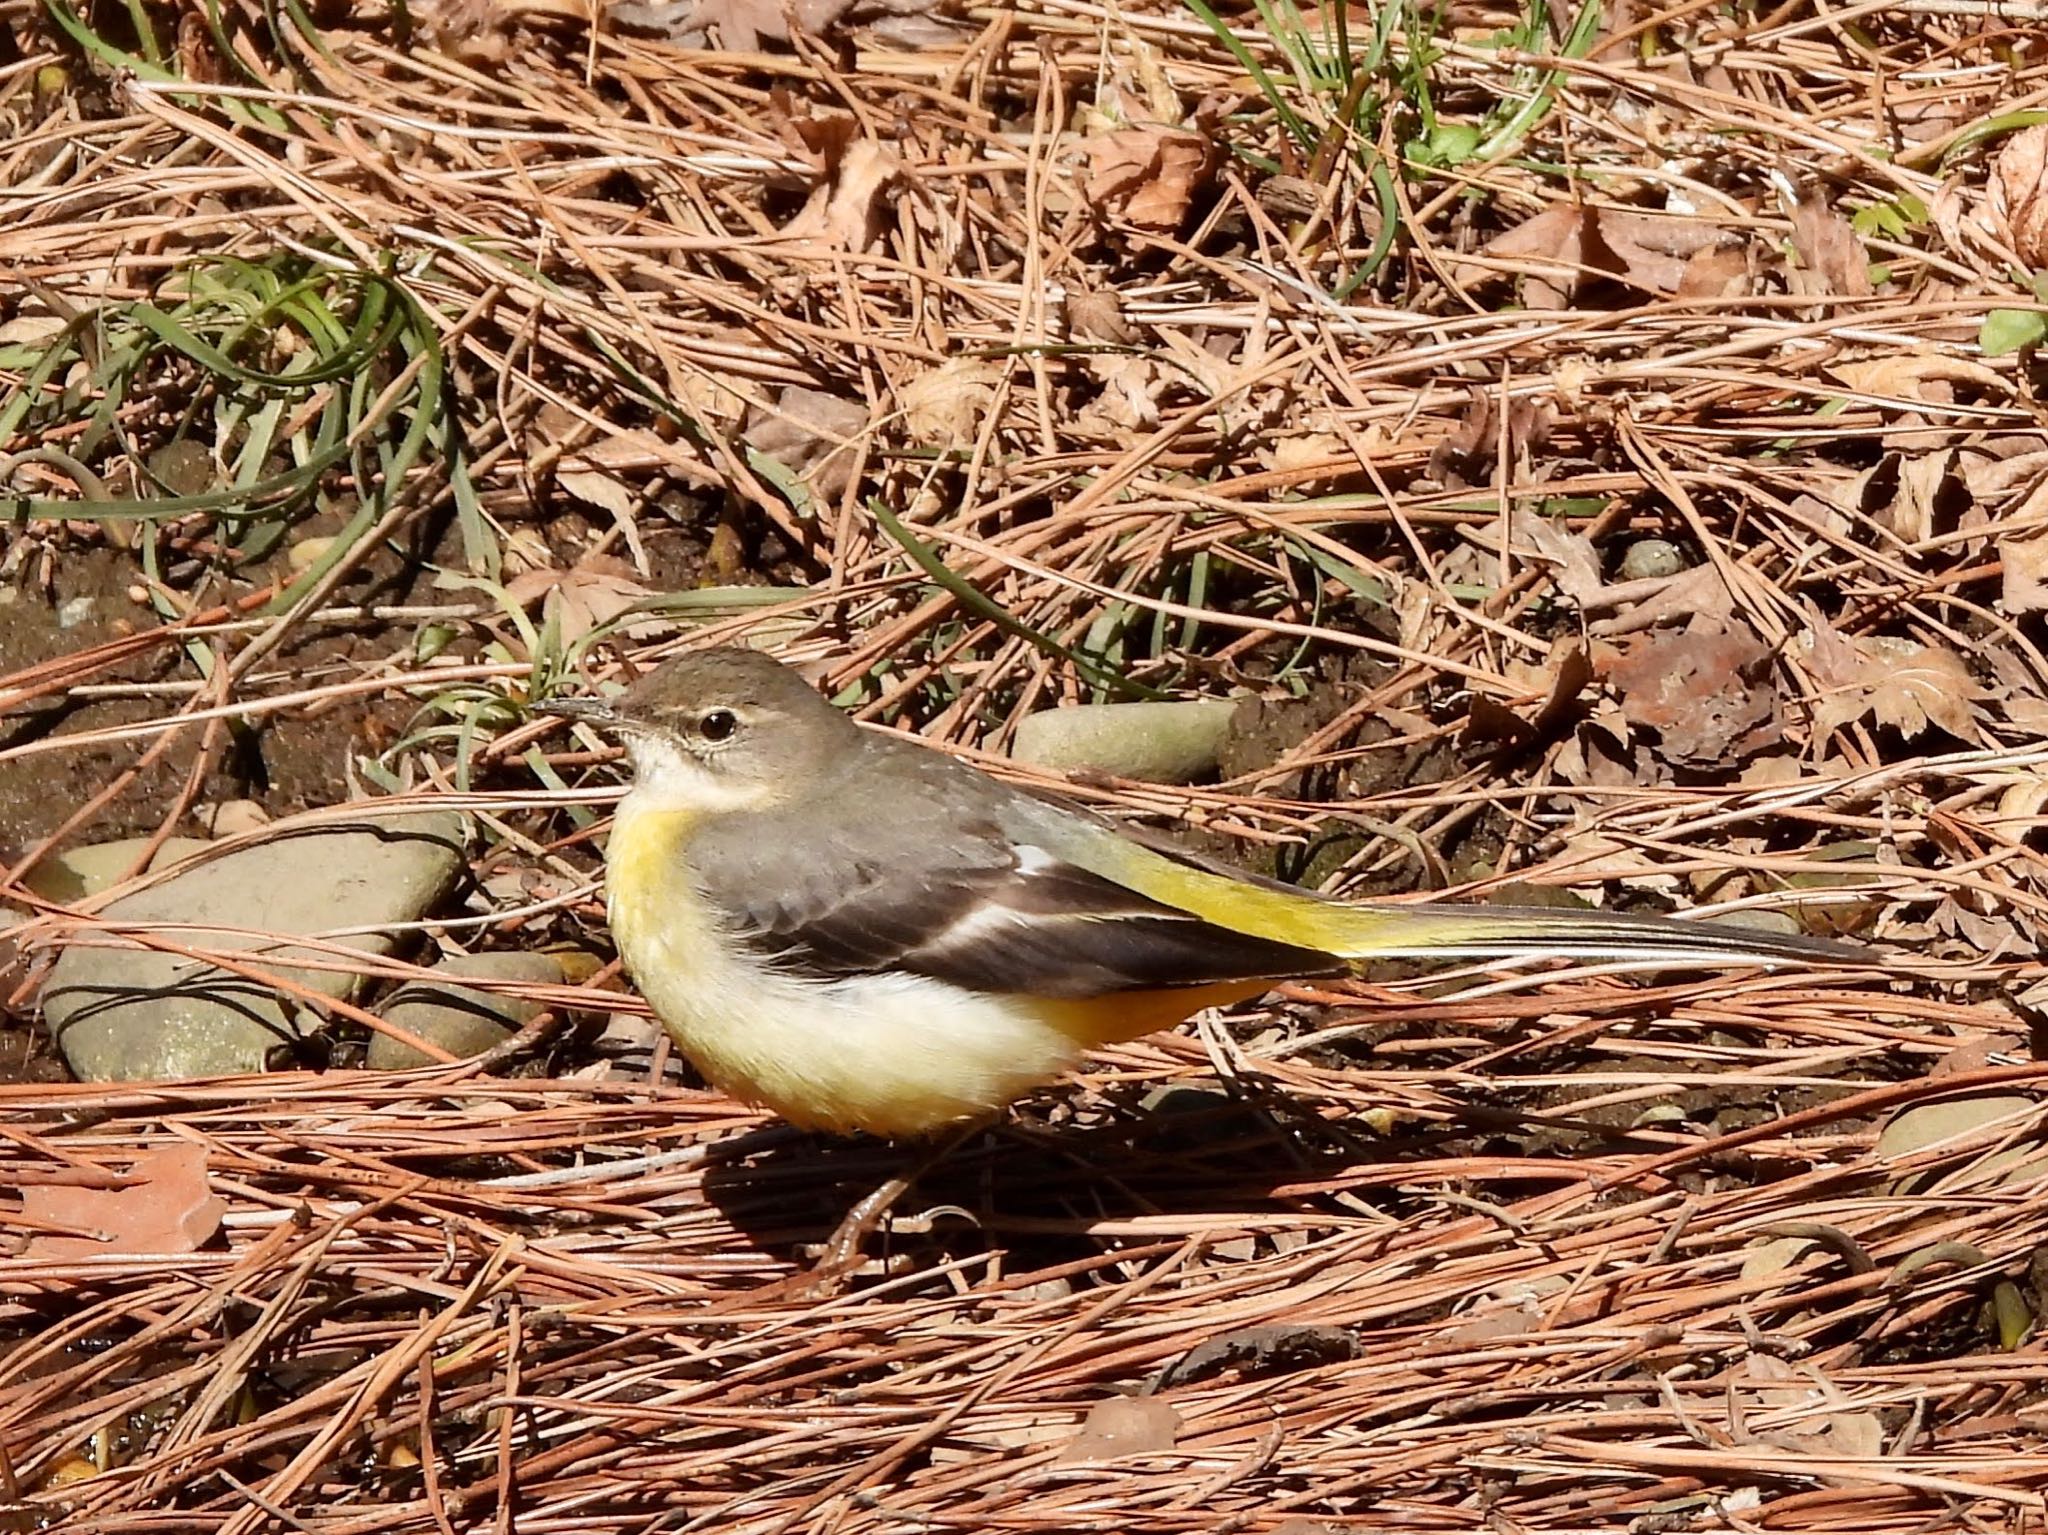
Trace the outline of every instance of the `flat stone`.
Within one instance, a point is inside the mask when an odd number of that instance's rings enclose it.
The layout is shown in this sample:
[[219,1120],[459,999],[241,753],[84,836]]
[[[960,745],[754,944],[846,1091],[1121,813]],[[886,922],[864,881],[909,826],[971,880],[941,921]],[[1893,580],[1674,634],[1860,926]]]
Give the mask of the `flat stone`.
[[[54,853],[41,860],[26,876],[23,883],[32,891],[47,900],[68,905],[113,887],[138,861],[152,839],[138,836],[79,846]],[[203,839],[170,836],[147,864],[148,871],[167,869],[212,845]]]
[[[417,921],[449,894],[466,865],[464,818],[450,811],[419,815],[367,810],[344,819],[280,821],[265,841],[188,868],[154,887],[112,903],[100,914],[109,920],[172,923],[152,934],[166,940],[243,955],[253,964],[326,997],[351,998],[364,978],[340,970],[296,967],[290,961],[320,954],[278,939]],[[174,954],[138,947],[74,943],[61,952],[42,991],[42,1004],[53,1035],[72,1071],[82,1080],[166,1079],[265,1071],[272,1050],[304,1040],[320,1026],[293,998],[259,982]],[[389,954],[395,941],[382,933],[350,933],[331,941],[371,955]],[[220,932],[222,927],[254,929],[263,934]]]
[[1155,783],[1187,783],[1214,774],[1221,748],[1237,706],[1235,699],[1067,706],[1041,711],[1019,721],[1011,754],[1014,760],[1059,771],[1084,770]]
[[[437,981],[406,982],[377,1011],[387,1021],[442,1047],[458,1059],[477,1055],[504,1041],[543,1010],[541,1004],[507,993],[485,991],[456,984],[458,977],[560,984],[565,980],[562,965],[554,955],[537,952],[509,951],[452,957],[433,967]],[[372,1069],[395,1070],[434,1064],[428,1056],[412,1047],[379,1032],[369,1042],[366,1064]]]

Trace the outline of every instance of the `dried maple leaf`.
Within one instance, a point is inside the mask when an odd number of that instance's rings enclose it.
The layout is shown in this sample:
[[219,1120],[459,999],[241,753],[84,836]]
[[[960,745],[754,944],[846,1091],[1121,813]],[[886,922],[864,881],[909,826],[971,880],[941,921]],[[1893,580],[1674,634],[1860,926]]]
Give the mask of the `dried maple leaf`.
[[1717,630],[1655,633],[1639,640],[1606,667],[1607,678],[1620,694],[1622,712],[1631,724],[1657,732],[1660,756],[1683,766],[1712,766],[1738,761],[1779,742],[1783,736],[1780,698],[1770,674],[1771,651],[1748,628],[1733,625]]
[[1085,141],[1088,163],[1083,194],[1097,210],[1123,219],[1137,227],[1164,234],[1177,231],[1186,218],[1196,191],[1208,180],[1214,148],[1207,135],[1192,129],[1145,123],[1096,135]]
[[2004,240],[2028,267],[2048,266],[2048,124],[2037,124],[2009,137],[1992,163],[1988,190],[1990,215]]
[[1980,739],[1972,705],[1984,692],[1961,659],[1946,649],[1894,636],[1843,637],[1822,620],[1800,637],[1809,668],[1822,690],[1812,705],[1815,741],[1825,741],[1847,725],[1867,716],[1910,737],[1924,733],[1931,724],[1973,744]]
[[183,1142],[139,1157],[130,1169],[127,1186],[116,1189],[37,1184],[22,1189],[22,1212],[30,1221],[73,1228],[93,1235],[64,1235],[38,1230],[29,1239],[24,1256],[39,1259],[70,1259],[120,1254],[172,1254],[196,1251],[215,1235],[227,1210],[226,1202],[211,1193],[207,1180],[205,1147]]

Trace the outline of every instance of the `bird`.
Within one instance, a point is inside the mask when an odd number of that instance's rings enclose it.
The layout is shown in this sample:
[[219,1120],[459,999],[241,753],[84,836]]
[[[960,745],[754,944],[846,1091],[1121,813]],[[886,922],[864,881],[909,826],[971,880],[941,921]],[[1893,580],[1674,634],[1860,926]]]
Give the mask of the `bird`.
[[1079,805],[1025,791],[917,741],[863,728],[791,668],[758,649],[729,645],[686,653],[655,667],[614,697],[552,697],[535,710],[587,724],[623,743],[633,779],[617,808],[605,853],[608,921],[625,968],[678,1048],[716,1089],[806,1129],[916,1140],[983,1123],[1015,1100],[1056,1081],[1091,1050],[1166,1029],[1205,1009],[1245,1001],[1285,981],[1348,976],[1373,960],[1597,960],[1643,969],[1869,962],[1856,945],[1702,921],[1598,911],[1449,903],[1345,902],[1279,883],[1140,835]]

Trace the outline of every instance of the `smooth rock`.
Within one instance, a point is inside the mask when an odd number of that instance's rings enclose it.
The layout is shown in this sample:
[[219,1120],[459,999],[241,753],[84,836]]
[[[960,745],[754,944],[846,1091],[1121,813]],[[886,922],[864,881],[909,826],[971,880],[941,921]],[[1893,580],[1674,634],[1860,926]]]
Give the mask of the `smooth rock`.
[[[434,974],[447,980],[406,982],[378,1010],[380,1016],[461,1058],[480,1054],[508,1038],[543,1010],[541,1004],[508,993],[485,991],[456,984],[458,977],[557,984],[564,982],[563,967],[554,955],[538,952],[510,951],[454,956],[433,967]],[[380,1032],[369,1041],[366,1063],[370,1069],[395,1070],[434,1064],[425,1054]]]
[[332,536],[310,536],[296,541],[287,547],[287,563],[295,573],[307,570],[327,555],[337,541]]
[[[23,880],[28,889],[47,900],[67,905],[115,886],[137,862],[151,839],[147,837],[129,837],[62,850],[41,860]],[[211,846],[204,838],[168,837],[146,866],[149,871],[166,869]]]
[[1144,702],[1060,707],[1031,714],[1019,723],[1011,756],[1017,761],[1064,772],[1084,770],[1155,783],[1189,783],[1212,774],[1236,707],[1235,700],[1195,700],[1179,702]]
[[[106,907],[107,919],[175,923],[151,936],[247,956],[247,961],[323,996],[345,998],[357,992],[363,977],[338,970],[294,967],[289,960],[317,956],[319,951],[279,942],[277,937],[416,921],[451,891],[466,864],[464,819],[450,811],[418,816],[367,810],[343,820],[306,818],[278,823],[267,840],[199,865]],[[275,1047],[292,1045],[316,1032],[319,1020],[268,984],[159,950],[74,943],[58,957],[41,996],[50,1029],[73,1072],[83,1080],[161,1079],[259,1072]],[[394,941],[382,933],[351,933],[331,941],[375,956],[392,952]],[[222,927],[260,930],[262,935],[218,931]]]
[[1685,568],[1684,555],[1677,545],[1668,540],[1651,536],[1633,541],[1624,552],[1617,572],[1618,578],[1624,581],[1674,576]]
[[272,818],[259,802],[249,799],[235,799],[202,809],[199,817],[214,838],[224,839],[258,830],[272,823]]

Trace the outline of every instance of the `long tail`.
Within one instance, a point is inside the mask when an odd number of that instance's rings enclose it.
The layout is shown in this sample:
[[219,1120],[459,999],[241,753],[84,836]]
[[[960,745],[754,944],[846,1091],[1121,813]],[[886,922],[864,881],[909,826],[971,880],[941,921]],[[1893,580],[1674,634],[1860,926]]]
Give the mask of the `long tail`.
[[1641,968],[1803,964],[1868,965],[1877,957],[1859,945],[1816,937],[1779,935],[1728,923],[1568,909],[1477,905],[1361,903],[1334,901],[1206,864],[1194,857],[1135,847],[1112,848],[1098,838],[1065,849],[1078,862],[1100,861],[1097,870],[1148,896],[1226,928],[1355,962],[1396,958],[1530,961],[1551,958],[1616,962]]
[[1873,954],[1855,945],[1817,937],[1782,935],[1727,923],[1554,908],[1471,905],[1398,905],[1332,904],[1301,917],[1316,926],[1327,951],[1352,960],[1401,958],[1534,960],[1552,958],[1618,962],[1649,967],[1719,967],[1734,964],[1871,964]]

